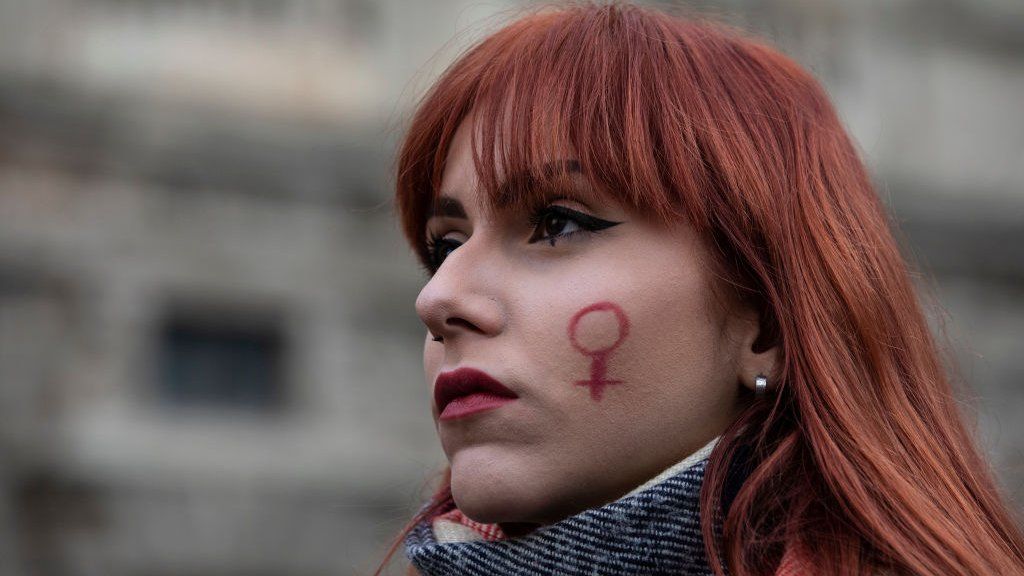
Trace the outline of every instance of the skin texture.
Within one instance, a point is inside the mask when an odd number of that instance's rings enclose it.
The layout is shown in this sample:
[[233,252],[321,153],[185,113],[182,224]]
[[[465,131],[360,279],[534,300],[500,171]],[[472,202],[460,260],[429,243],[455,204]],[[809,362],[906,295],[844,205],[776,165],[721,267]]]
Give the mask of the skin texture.
[[[425,379],[432,388],[439,373],[467,366],[485,371],[520,396],[516,401],[460,419],[439,422],[437,405],[432,409],[442,447],[450,463],[452,496],[463,513],[477,521],[524,527],[556,522],[583,510],[615,500],[693,452],[722,432],[742,407],[744,386],[751,388],[758,373],[771,377],[775,351],[752,352],[758,329],[755,312],[719,304],[713,293],[725,294],[706,267],[708,248],[683,221],[668,228],[630,211],[600,191],[580,186],[579,200],[561,199],[552,203],[619,224],[594,233],[585,231],[551,242],[547,237],[583,228],[570,219],[530,225],[529,214],[501,211],[486,215],[470,148],[470,119],[457,130],[443,173],[441,193],[461,202],[467,217],[435,216],[427,224],[429,234],[451,241],[453,248],[419,294],[415,310],[428,328],[424,348]],[[545,240],[530,243],[540,227]]]

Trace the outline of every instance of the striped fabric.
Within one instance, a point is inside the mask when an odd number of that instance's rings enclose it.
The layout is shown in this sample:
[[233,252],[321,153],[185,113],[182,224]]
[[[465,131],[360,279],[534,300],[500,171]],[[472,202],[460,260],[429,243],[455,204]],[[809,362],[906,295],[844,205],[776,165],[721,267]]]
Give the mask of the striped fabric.
[[491,540],[473,537],[469,531],[460,539],[439,538],[433,522],[425,521],[414,527],[405,540],[406,554],[420,573],[429,576],[489,576],[551,574],[568,575],[711,575],[705,555],[699,517],[699,492],[712,442],[698,452],[634,491],[611,503],[587,510],[555,524],[540,528],[522,537]]

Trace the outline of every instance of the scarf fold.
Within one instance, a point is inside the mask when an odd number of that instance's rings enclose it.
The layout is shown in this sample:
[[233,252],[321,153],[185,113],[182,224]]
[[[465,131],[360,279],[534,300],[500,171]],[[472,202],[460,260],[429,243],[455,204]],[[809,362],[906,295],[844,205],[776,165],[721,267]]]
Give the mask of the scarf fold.
[[605,505],[587,510],[557,523],[541,527],[522,537],[507,537],[493,530],[494,525],[475,523],[454,510],[416,524],[405,539],[406,555],[422,575],[429,576],[492,576],[537,574],[592,575],[710,575],[700,524],[699,497],[708,456],[717,438],[696,452],[621,498]]

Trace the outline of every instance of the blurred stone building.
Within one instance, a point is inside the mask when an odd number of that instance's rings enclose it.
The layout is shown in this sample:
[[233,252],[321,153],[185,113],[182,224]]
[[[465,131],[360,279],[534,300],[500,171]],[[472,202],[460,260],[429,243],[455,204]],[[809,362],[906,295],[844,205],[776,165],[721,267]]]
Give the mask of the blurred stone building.
[[[0,575],[367,574],[418,501],[442,457],[434,435],[420,359],[424,331],[411,306],[424,278],[402,242],[390,210],[392,154],[413,100],[480,27],[460,32],[520,2],[308,0],[0,0]],[[935,280],[965,377],[972,386],[983,440],[1009,491],[1024,499],[1024,369],[1017,363],[1024,312],[1024,7],[1013,0],[866,3],[768,0],[700,3],[693,6],[763,33],[812,69],[825,83],[862,148],[905,235],[907,253],[923,263],[922,289]]]

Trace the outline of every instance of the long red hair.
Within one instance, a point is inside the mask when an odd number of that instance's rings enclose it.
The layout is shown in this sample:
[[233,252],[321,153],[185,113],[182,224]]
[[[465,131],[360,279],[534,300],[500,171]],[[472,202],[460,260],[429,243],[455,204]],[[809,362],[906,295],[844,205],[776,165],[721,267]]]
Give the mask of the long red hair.
[[[781,371],[774,375],[770,400],[754,402],[722,436],[711,456],[702,493],[701,516],[709,560],[716,573],[743,576],[773,573],[786,549],[797,546],[817,573],[861,575],[888,568],[897,573],[958,575],[1024,574],[1024,541],[966,427],[941,356],[926,321],[888,219],[863,164],[821,86],[798,65],[761,41],[721,25],[630,4],[572,4],[529,13],[479,42],[453,63],[420,102],[397,159],[396,207],[407,238],[426,267],[425,223],[455,130],[471,111],[481,127],[474,161],[491,206],[531,202],[548,187],[559,186],[558,175],[539,168],[551,158],[576,158],[589,182],[626,204],[665,221],[684,218],[713,246],[715,272],[745,304],[760,310],[763,347],[780,346]],[[727,475],[739,447],[747,452],[748,476],[726,510],[721,507]],[[448,481],[409,527],[450,501]],[[506,174],[525,174],[513,182],[500,182],[499,165]]]

